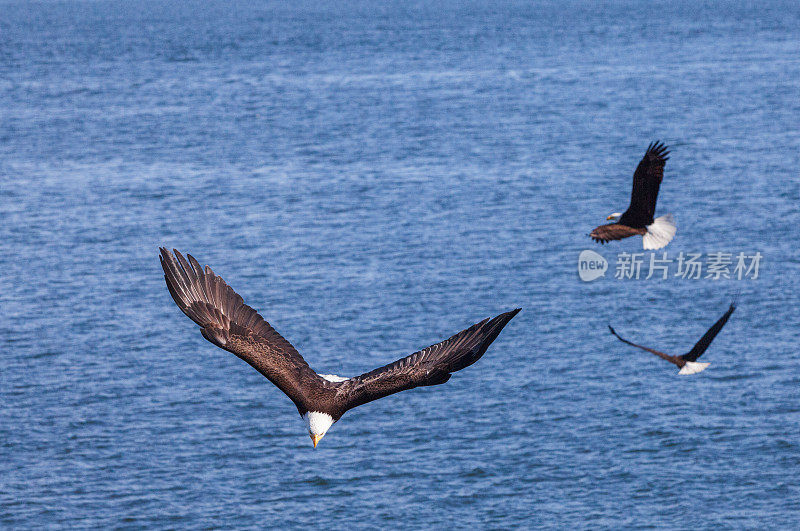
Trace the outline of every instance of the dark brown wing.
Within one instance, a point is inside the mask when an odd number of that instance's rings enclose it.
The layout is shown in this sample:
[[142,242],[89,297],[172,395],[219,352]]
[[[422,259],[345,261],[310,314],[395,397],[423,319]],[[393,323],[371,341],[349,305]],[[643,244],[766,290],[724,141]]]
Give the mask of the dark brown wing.
[[597,242],[603,244],[612,240],[618,240],[637,235],[642,235],[646,233],[646,229],[643,228],[639,229],[618,223],[613,223],[599,226],[590,233],[590,237]]
[[644,156],[635,170],[630,204],[627,211],[619,218],[619,223],[638,228],[642,228],[653,223],[658,193],[663,177],[665,164],[668,159],[669,152],[664,144],[657,141],[650,144]]
[[421,386],[429,386],[445,383],[453,373],[473,364],[482,356],[504,327],[521,309],[516,309],[491,319],[484,320],[440,343],[433,345],[393,363],[348,380],[339,385],[339,406],[342,412],[362,404],[405,390]]
[[303,388],[325,387],[324,381],[308,365],[294,347],[277,332],[252,308],[245,304],[240,296],[207,266],[204,270],[190,254],[186,260],[176,249],[173,255],[162,247],[160,258],[169,291],[179,308],[200,327],[203,337],[218,346],[235,354],[255,368],[292,399],[302,414],[308,400]]
[[612,334],[620,340],[625,343],[643,350],[647,351],[656,355],[680,367],[682,366],[682,362],[679,362],[677,356],[672,356],[662,352],[643,346],[636,344],[624,339],[616,333],[616,331],[609,325],[608,327]]
[[683,360],[694,362],[704,353],[716,336],[727,322],[729,318],[736,308],[735,302],[730,305],[730,306],[726,313],[714,324],[694,346],[689,352],[681,356]]

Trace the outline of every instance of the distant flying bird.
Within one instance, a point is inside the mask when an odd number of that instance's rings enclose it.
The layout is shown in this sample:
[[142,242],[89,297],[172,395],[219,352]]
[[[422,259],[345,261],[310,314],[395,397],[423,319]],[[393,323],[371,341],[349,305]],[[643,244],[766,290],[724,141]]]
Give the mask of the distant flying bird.
[[297,407],[315,447],[332,425],[347,411],[355,407],[392,394],[417,387],[442,384],[449,380],[451,373],[464,369],[479,360],[504,327],[521,309],[516,309],[476,324],[440,343],[433,345],[390,364],[351,378],[315,373],[292,345],[277,332],[229,286],[207,266],[203,269],[190,254],[185,259],[176,249],[173,255],[162,247],[160,257],[169,291],[179,308],[200,327],[202,336],[212,343],[235,354],[259,371],[289,397]]
[[637,235],[643,235],[643,248],[649,250],[660,249],[668,244],[677,232],[671,213],[654,219],[657,198],[669,152],[664,144],[657,141],[649,145],[634,174],[630,205],[623,214],[616,212],[606,218],[616,222],[596,227],[590,234],[592,239],[603,244],[612,240],[618,240]]
[[679,374],[684,375],[694,374],[704,371],[711,363],[701,363],[696,361],[707,349],[715,337],[720,331],[726,323],[736,307],[736,302],[734,301],[726,312],[704,335],[694,346],[688,353],[677,356],[673,356],[650,348],[635,344],[620,337],[609,324],[609,328],[612,334],[625,343],[652,353],[676,365],[680,368]]

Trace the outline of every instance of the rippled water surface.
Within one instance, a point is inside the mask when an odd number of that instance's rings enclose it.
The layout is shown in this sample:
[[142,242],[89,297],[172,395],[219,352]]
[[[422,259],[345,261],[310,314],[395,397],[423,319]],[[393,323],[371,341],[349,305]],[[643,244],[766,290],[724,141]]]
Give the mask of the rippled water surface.
[[[5,527],[311,528],[426,527],[797,527],[800,523],[800,363],[797,302],[800,182],[800,9],[795,2],[618,2],[378,3],[180,2],[0,2],[0,524]],[[333,427],[315,452],[290,400],[246,364],[207,342],[168,297],[157,258],[158,245],[180,248],[212,266],[320,370],[351,376],[392,361],[503,310],[523,307],[482,360],[442,386],[411,391],[358,408]],[[616,252],[642,252],[639,238],[599,248],[586,234],[628,201],[631,173],[647,144],[658,137],[672,146],[657,211],[675,213],[680,229],[668,252],[762,253],[758,280],[618,280],[613,277]],[[617,342],[607,331],[607,322],[632,339],[674,353],[686,352],[739,291],[740,307],[701,361],[713,362],[703,374],[683,379],[666,362]],[[612,261],[606,276],[588,284],[577,279],[577,253],[590,247]]]

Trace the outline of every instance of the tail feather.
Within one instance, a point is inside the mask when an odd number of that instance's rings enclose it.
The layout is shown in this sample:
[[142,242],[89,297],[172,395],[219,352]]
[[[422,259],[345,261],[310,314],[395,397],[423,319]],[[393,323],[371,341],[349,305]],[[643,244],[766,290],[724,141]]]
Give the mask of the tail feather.
[[683,367],[680,370],[678,374],[681,375],[688,375],[700,373],[708,367],[711,363],[693,362],[687,361]]
[[669,244],[674,237],[677,229],[672,214],[668,214],[655,219],[652,224],[646,227],[647,231],[643,236],[643,247],[647,250],[654,250],[662,248]]

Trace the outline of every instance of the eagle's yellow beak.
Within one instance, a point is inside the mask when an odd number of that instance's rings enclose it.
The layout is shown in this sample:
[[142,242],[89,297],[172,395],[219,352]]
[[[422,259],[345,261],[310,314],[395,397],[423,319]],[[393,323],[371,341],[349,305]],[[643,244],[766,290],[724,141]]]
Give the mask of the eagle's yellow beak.
[[316,448],[319,441],[322,439],[323,435],[320,435],[310,434],[310,436],[312,440],[314,448]]
[[615,218],[615,215],[612,214],[610,215],[605,219],[607,220],[611,220]]

